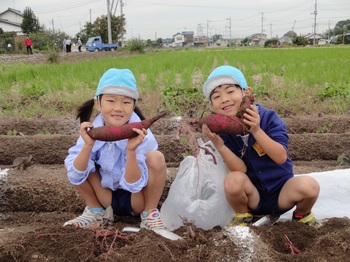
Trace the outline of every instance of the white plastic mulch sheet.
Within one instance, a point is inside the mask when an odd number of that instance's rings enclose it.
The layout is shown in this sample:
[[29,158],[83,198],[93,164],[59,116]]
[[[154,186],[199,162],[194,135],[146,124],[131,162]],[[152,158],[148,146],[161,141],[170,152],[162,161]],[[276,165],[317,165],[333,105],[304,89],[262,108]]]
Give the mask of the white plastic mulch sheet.
[[[350,218],[350,169],[341,169],[337,170],[320,172],[305,174],[306,175],[314,177],[320,184],[320,193],[317,201],[314,206],[312,210],[317,220],[321,220],[334,217],[339,217],[341,218],[346,217]],[[293,209],[281,216],[281,219],[285,219],[290,220],[292,215]]]

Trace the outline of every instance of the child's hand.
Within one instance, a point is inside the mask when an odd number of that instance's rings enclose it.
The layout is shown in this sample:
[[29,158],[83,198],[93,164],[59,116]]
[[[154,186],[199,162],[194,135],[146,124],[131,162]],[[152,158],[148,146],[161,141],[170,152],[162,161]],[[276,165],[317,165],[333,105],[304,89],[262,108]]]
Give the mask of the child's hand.
[[253,135],[256,131],[260,130],[260,116],[255,106],[254,105],[250,105],[250,107],[246,109],[246,113],[243,114],[243,122],[249,126],[250,126],[249,133],[250,131]]
[[127,150],[131,151],[135,151],[138,146],[142,143],[144,139],[147,134],[147,130],[143,128],[141,131],[141,129],[133,128],[132,130],[137,133],[138,133],[138,136],[135,137],[128,140]]
[[217,150],[219,150],[220,147],[224,145],[224,143],[220,136],[214,133],[212,133],[206,124],[203,124],[202,126],[202,130],[203,134],[209,138],[212,143],[213,143]]
[[91,122],[82,122],[80,126],[80,134],[82,137],[86,145],[90,145],[93,146],[95,142],[95,140],[94,140],[88,135],[87,131],[89,128],[93,128],[93,126]]

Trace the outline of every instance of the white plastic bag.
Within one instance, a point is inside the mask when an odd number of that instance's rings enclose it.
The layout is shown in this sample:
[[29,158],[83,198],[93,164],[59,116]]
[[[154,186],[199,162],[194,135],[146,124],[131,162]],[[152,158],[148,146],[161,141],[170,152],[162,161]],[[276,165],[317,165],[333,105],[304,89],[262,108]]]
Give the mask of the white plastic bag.
[[181,163],[177,174],[171,186],[167,197],[160,210],[163,223],[170,230],[174,230],[184,225],[181,217],[185,218],[197,227],[205,230],[209,230],[216,226],[224,227],[230,222],[233,216],[234,212],[227,201],[224,192],[224,178],[227,173],[227,169],[220,154],[219,154],[214,146],[210,141],[205,143],[200,139],[198,142],[201,148],[197,157],[191,156],[187,156]]

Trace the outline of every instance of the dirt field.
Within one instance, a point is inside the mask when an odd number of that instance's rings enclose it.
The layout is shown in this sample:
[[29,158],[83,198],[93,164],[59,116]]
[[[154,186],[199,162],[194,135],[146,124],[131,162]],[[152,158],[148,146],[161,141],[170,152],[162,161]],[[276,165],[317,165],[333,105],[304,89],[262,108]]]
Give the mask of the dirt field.
[[[189,236],[187,226],[174,231],[185,239],[173,242],[147,230],[129,234],[122,233],[121,229],[126,226],[138,226],[140,221],[136,219],[118,217],[112,227],[105,231],[98,230],[80,230],[62,227],[63,223],[81,213],[84,207],[84,203],[74,188],[67,180],[63,163],[69,147],[73,145],[78,137],[78,123],[72,118],[41,119],[0,117],[0,169],[9,169],[7,176],[0,176],[0,261],[55,261],[59,262],[64,261],[348,261],[350,253],[350,218],[332,218],[324,222],[324,226],[316,229],[291,221],[269,226],[238,228],[228,231],[218,228],[206,231],[194,228],[195,238]],[[338,166],[336,160],[341,153],[349,152],[350,144],[350,115],[342,116],[302,116],[284,119],[287,124],[290,140],[289,153],[294,162],[296,174],[339,169],[349,167],[344,165]],[[169,116],[158,121],[151,128],[159,143],[159,148],[165,155],[168,166],[168,181],[160,205],[164,201],[182,159],[182,154],[190,150],[189,146],[181,144],[176,137],[181,125],[177,117]],[[18,157],[29,160],[31,155],[32,160],[12,168],[13,161]],[[7,135],[10,130],[15,134],[11,136]],[[82,54],[71,54],[77,57]]]
[[[346,261],[350,251],[350,219],[332,218],[319,230],[292,222],[281,223],[272,227],[263,226],[250,228],[247,240],[240,232],[226,232],[218,228],[207,231],[195,229],[196,238],[192,239],[188,236],[186,226],[175,231],[184,237],[184,241],[170,241],[151,232],[143,230],[136,234],[127,235],[119,231],[125,226],[138,226],[139,221],[122,218],[117,218],[115,223],[108,233],[97,231],[62,228],[62,223],[83,211],[84,204],[74,188],[69,184],[62,164],[68,149],[76,141],[78,124],[72,119],[67,118],[53,119],[27,119],[0,117],[0,165],[1,169],[10,168],[9,175],[1,180],[0,229],[0,261],[99,261],[103,259],[110,261],[164,261],[170,258],[174,261],[300,261],[308,260],[315,261]],[[299,117],[285,119],[290,135],[290,155],[295,161],[295,174],[343,168],[347,166],[337,166],[336,157],[349,148],[350,142],[347,138],[349,134],[350,116],[328,116],[319,118]],[[176,136],[181,124],[176,118],[168,117],[156,122],[152,129],[158,140],[160,149],[164,152],[169,167],[168,182],[160,204],[164,201],[184,152],[190,149],[177,140]],[[18,157],[28,157],[32,155],[32,161],[26,169],[19,167],[11,169],[12,161]],[[292,255],[293,246],[300,250],[300,254]],[[6,136],[8,130],[15,130],[15,136]],[[327,133],[319,133],[320,127],[327,127]]]

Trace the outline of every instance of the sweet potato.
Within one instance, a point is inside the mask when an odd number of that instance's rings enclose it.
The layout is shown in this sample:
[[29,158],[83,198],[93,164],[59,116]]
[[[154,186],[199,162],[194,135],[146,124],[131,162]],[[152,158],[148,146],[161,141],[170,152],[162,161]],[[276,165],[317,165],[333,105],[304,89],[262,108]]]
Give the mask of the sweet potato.
[[247,126],[243,123],[241,119],[236,116],[227,116],[220,114],[213,114],[203,117],[201,117],[198,121],[198,125],[201,129],[203,124],[207,125],[211,132],[218,134],[242,134],[247,130]]
[[119,127],[107,126],[103,126],[90,129],[88,133],[90,137],[96,140],[107,141],[114,141],[126,139],[129,139],[137,136],[138,134],[131,129],[135,128],[140,129],[144,128],[147,129],[156,121],[167,114],[167,112],[163,112],[152,118],[146,119],[140,122],[135,122],[123,125],[124,126]]
[[253,96],[247,97],[249,96],[244,96],[241,103],[240,108],[236,116],[227,116],[220,114],[213,114],[203,117],[198,120],[198,125],[201,129],[203,124],[207,125],[211,132],[218,134],[231,134],[235,135],[240,134],[244,134],[250,127],[243,123],[242,119],[243,115],[248,107],[255,101]]
[[240,108],[236,115],[237,117],[242,118],[244,113],[245,113],[247,108],[250,107],[251,103],[252,105],[254,101],[254,99],[255,101],[254,96],[244,96],[242,99],[242,101],[240,105]]

